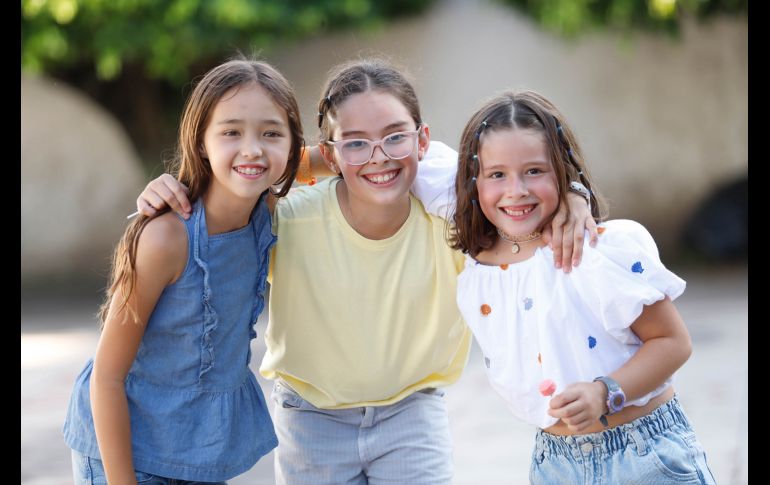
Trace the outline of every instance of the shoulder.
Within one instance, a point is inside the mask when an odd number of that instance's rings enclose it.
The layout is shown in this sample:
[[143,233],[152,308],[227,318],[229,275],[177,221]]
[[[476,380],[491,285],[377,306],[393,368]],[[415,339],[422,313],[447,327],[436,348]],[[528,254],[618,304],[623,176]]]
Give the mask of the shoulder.
[[334,186],[335,177],[331,177],[311,186],[303,186],[292,188],[286,196],[278,200],[275,207],[275,217],[281,219],[306,218],[320,215],[323,211],[325,205],[329,199],[328,195]]
[[644,249],[657,255],[658,251],[657,246],[650,232],[641,224],[635,221],[626,219],[619,219],[615,220],[610,220],[599,224],[600,236],[599,246],[603,244],[608,245],[623,245],[627,243],[631,240]]
[[175,280],[179,276],[186,265],[188,254],[188,237],[186,227],[183,221],[173,212],[168,212],[153,219],[147,223],[139,237],[137,245],[137,271],[146,268],[168,274]]

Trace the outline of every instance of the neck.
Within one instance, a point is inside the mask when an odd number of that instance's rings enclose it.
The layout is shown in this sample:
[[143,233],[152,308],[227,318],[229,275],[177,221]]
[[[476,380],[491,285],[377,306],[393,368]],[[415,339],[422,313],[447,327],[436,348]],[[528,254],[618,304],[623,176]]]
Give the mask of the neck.
[[403,225],[409,217],[411,202],[407,191],[404,197],[392,204],[385,205],[379,204],[371,204],[351,196],[344,181],[340,180],[336,186],[337,199],[342,213],[348,223],[354,230],[367,239],[378,240],[385,239],[394,235]]
[[212,188],[211,188],[202,196],[205,208],[207,230],[209,235],[224,233],[239,229],[247,225],[252,211],[257,202],[244,199],[223,198],[218,196]]

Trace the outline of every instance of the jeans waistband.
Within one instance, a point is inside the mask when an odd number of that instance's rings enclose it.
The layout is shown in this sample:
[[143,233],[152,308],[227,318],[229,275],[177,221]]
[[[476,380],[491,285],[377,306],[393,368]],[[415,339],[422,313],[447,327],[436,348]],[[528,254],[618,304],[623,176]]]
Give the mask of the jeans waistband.
[[637,451],[640,455],[646,454],[648,446],[647,440],[666,431],[671,428],[679,426],[689,430],[691,426],[676,396],[661,405],[648,414],[625,424],[600,432],[587,434],[566,436],[555,435],[539,430],[536,435],[535,454],[572,456],[575,460],[589,456],[597,447],[602,453],[610,454],[623,450],[630,445],[635,446]]

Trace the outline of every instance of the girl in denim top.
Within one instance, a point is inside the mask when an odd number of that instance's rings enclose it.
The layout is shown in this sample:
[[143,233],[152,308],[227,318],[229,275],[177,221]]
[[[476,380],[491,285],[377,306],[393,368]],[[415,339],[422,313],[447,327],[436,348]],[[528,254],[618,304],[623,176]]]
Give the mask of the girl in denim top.
[[[262,391],[249,367],[251,338],[257,337],[253,327],[264,306],[264,292],[271,248],[275,242],[268,198],[285,196],[296,174],[303,143],[300,118],[293,90],[283,76],[266,63],[235,59],[212,69],[199,82],[188,99],[181,119],[176,160],[178,179],[189,187],[193,210],[188,221],[166,210],[153,217],[141,216],[130,224],[115,251],[109,289],[101,313],[103,328],[94,359],[90,360],[76,380],[64,428],[65,441],[72,449],[75,483],[119,483],[187,481],[221,482],[244,472],[278,444]],[[270,188],[282,184],[279,191]]]

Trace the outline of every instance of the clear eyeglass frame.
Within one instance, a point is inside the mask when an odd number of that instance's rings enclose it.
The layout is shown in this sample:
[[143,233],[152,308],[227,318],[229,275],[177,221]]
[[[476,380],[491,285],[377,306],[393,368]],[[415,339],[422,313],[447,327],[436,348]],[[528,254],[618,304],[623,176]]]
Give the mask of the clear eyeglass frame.
[[362,138],[352,139],[346,139],[334,141],[326,141],[325,143],[334,147],[346,163],[354,166],[363,165],[369,162],[374,154],[374,151],[378,146],[388,158],[395,160],[403,159],[409,156],[413,153],[417,143],[411,143],[412,139],[416,141],[423,125],[419,125],[415,130],[396,132],[390,134],[377,141]]

